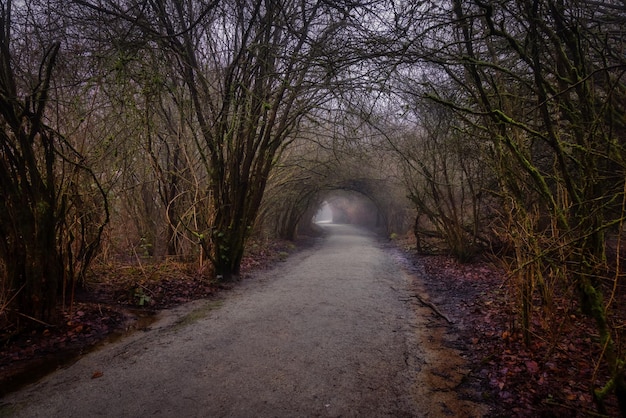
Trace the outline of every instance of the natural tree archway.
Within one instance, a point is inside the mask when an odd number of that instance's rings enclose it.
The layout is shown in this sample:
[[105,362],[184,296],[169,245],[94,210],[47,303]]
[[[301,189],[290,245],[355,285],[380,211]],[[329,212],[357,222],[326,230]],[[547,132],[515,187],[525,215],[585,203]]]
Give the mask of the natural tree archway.
[[323,203],[327,202],[335,209],[334,222],[346,222],[365,225],[377,230],[384,235],[401,234],[407,232],[414,217],[412,207],[400,178],[395,171],[395,165],[384,165],[377,158],[375,153],[369,153],[363,144],[359,144],[360,149],[355,149],[353,144],[343,139],[335,140],[331,149],[321,146],[321,138],[316,140],[304,139],[296,142],[286,150],[280,163],[274,170],[270,177],[257,228],[276,235],[282,238],[293,240],[299,232],[312,232],[312,220]]
[[284,193],[274,202],[267,202],[262,213],[261,224],[272,229],[279,237],[290,240],[294,240],[298,234],[309,234],[315,232],[314,224],[316,216],[323,206],[328,212],[325,219],[330,220],[335,223],[344,223],[364,226],[386,236],[407,233],[411,219],[408,199],[399,200],[395,197],[386,193],[389,189],[381,189],[377,194],[365,193],[363,189],[342,187],[331,183],[322,186],[314,192],[301,191],[300,199],[289,200],[284,198],[289,195]]
[[621,2],[576,1],[492,2],[450,0],[446,2],[277,0],[195,1],[151,0],[0,1],[0,83],[2,154],[0,227],[3,231],[0,306],[40,320],[54,319],[59,287],[73,283],[94,253],[111,203],[117,235],[110,232],[108,246],[120,248],[114,239],[128,240],[131,255],[140,244],[148,258],[163,253],[211,257],[218,277],[236,276],[247,239],[255,230],[292,239],[306,227],[322,202],[342,193],[364,195],[376,208],[378,222],[388,234],[404,230],[407,217],[413,219],[417,236],[435,235],[446,244],[445,251],[468,260],[478,251],[495,249],[519,287],[519,307],[526,343],[531,343],[533,309],[552,309],[552,323],[560,318],[553,296],[558,291],[596,321],[602,355],[611,368],[611,379],[597,392],[598,404],[614,387],[626,399],[624,328],[615,313],[622,301],[624,224],[626,220],[625,69],[623,34],[626,12]]

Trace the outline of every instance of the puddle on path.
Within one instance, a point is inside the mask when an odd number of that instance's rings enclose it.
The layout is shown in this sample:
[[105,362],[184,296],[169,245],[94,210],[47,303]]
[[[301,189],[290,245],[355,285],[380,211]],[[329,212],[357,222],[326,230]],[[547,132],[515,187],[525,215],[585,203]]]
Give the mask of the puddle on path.
[[146,331],[157,319],[156,312],[139,309],[124,309],[123,312],[126,318],[123,325],[118,329],[113,331],[97,343],[91,346],[64,350],[56,353],[52,353],[24,362],[24,364],[10,371],[10,375],[0,377],[0,398],[5,396],[26,386],[35,382],[58,369],[66,367],[77,361],[84,355],[97,349],[106,344],[116,342],[138,331]]

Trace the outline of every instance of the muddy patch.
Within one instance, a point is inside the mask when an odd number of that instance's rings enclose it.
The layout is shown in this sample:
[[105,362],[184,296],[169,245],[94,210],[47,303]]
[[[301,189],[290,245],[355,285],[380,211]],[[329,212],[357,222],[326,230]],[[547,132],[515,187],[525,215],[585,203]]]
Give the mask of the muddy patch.
[[96,309],[85,303],[82,309],[77,309],[75,314],[68,318],[62,326],[34,331],[30,334],[7,340],[0,354],[0,398],[38,380],[56,370],[70,365],[87,353],[96,349],[104,344],[115,342],[138,331],[147,330],[156,319],[155,311],[151,310],[100,306]]
[[450,313],[444,308],[438,307],[431,299],[419,275],[404,271],[411,286],[410,295],[405,301],[411,304],[416,314],[415,330],[417,345],[412,367],[416,373],[416,383],[412,389],[414,399],[421,409],[432,412],[432,416],[443,417],[447,416],[480,417],[487,416],[490,408],[482,401],[482,387],[470,379],[471,371],[470,363],[466,357],[467,346],[460,336]]

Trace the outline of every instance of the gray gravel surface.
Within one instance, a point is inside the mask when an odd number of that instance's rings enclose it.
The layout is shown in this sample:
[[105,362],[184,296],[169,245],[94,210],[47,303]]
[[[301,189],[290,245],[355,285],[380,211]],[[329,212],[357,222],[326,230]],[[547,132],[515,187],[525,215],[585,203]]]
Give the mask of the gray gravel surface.
[[[218,299],[198,301],[162,313],[150,329],[106,345],[36,383],[3,399],[0,415],[22,417],[140,417],[401,417],[458,415],[482,415],[473,405],[456,399],[453,390],[427,386],[426,367],[437,359],[459,356],[442,348],[428,348],[424,334],[427,330],[420,321],[421,312],[412,304],[410,278],[368,232],[347,225],[326,225],[327,235],[312,247],[297,253],[275,268],[242,281]],[[430,395],[437,393],[440,397],[443,390],[449,397],[435,402]]]

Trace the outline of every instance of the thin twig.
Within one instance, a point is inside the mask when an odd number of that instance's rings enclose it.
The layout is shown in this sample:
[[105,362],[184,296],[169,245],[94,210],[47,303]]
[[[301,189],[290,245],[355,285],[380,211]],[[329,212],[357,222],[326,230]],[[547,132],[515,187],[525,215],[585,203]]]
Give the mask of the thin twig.
[[422,298],[419,294],[415,293],[415,294],[411,296],[414,297],[419,300],[422,304],[430,308],[440,317],[446,320],[449,324],[453,324],[453,322],[445,315],[432,303]]
[[56,326],[52,324],[47,323],[41,320],[35,318],[31,316],[25,314],[18,311],[13,310],[11,311],[16,313],[16,314],[26,318],[43,325],[49,327],[55,328]]
[[5,302],[1,307],[0,305],[0,312],[4,311],[5,309],[8,310],[8,307],[11,303],[24,288],[26,285],[26,283],[24,283],[17,292],[14,293],[10,299]]
[[560,407],[574,411],[581,412],[588,416],[595,417],[604,418],[608,418],[608,415],[603,414],[592,411],[587,409],[583,409],[558,402],[554,400],[546,399],[541,402],[546,405],[556,406]]

